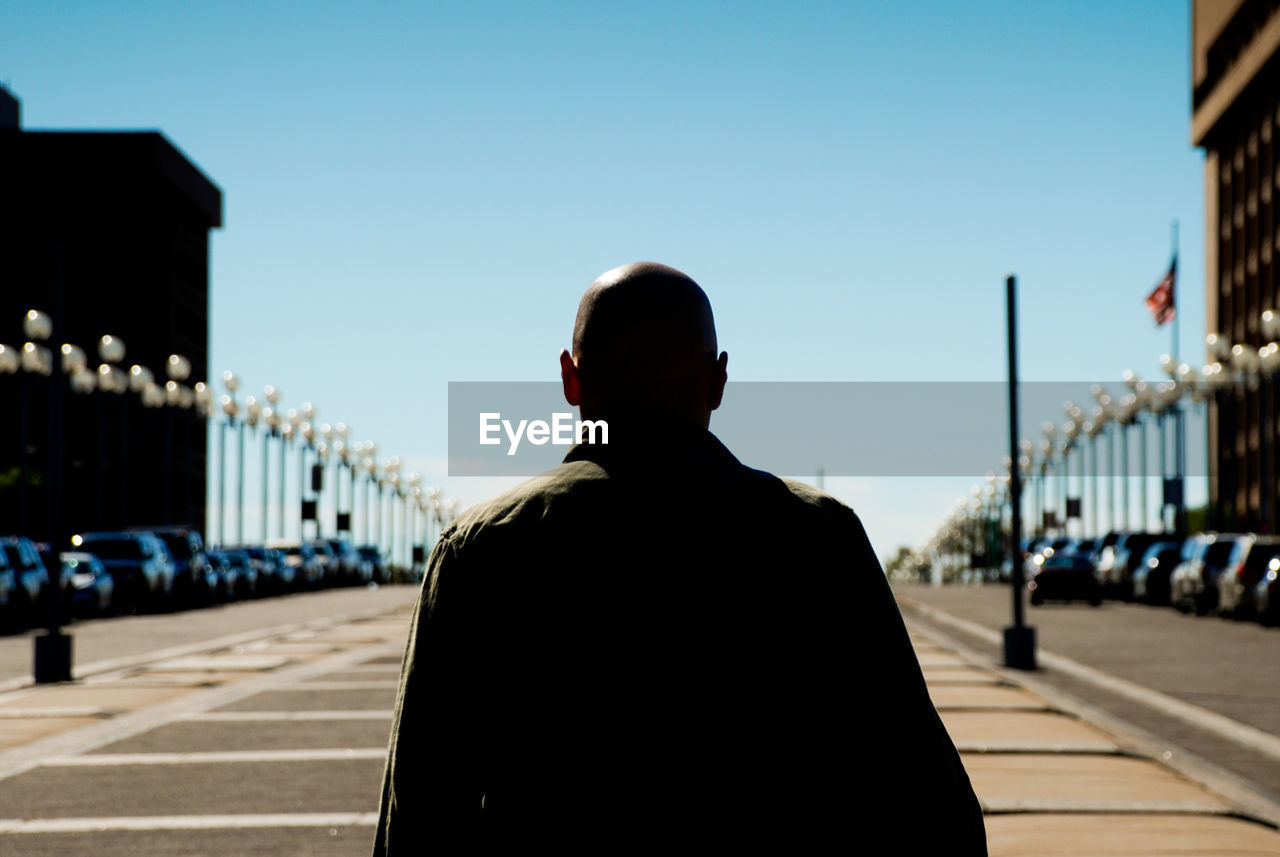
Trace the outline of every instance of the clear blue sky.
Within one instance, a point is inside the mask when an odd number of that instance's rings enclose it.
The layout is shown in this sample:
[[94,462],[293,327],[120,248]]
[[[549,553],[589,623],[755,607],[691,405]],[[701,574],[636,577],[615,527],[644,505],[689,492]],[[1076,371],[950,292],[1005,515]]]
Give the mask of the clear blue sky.
[[[460,3],[19,3],[7,5],[0,30],[0,75],[22,99],[27,128],[159,128],[224,190],[225,226],[211,237],[212,365],[236,370],[252,393],[271,383],[285,391],[284,407],[316,402],[323,421],[343,421],[469,504],[495,485],[444,476],[446,383],[452,380],[553,380],[581,290],[600,272],[628,260],[655,259],[689,271],[711,296],[732,380],[998,380],[1004,377],[1003,276],[1015,271],[1021,284],[1025,380],[1116,380],[1126,368],[1154,378],[1170,335],[1155,327],[1142,302],[1169,264],[1171,220],[1182,222],[1179,294],[1183,359],[1203,363],[1203,156],[1191,148],[1188,2]],[[882,556],[899,543],[919,543],[969,481],[827,479],[827,485],[856,506]],[[251,445],[248,497],[257,497],[256,444]]]

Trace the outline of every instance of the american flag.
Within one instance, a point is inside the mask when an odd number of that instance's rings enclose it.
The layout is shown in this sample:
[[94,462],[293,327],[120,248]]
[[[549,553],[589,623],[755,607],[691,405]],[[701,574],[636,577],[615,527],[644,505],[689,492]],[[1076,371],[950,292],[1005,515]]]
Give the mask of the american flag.
[[1177,260],[1175,256],[1167,273],[1151,293],[1146,298],[1146,306],[1152,313],[1158,326],[1174,319],[1176,314],[1175,303],[1175,290],[1177,270]]

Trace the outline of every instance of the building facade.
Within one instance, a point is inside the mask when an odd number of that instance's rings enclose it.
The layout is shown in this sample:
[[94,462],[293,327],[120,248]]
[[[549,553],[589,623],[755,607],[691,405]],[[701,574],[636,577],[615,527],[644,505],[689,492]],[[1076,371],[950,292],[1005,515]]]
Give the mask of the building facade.
[[[1192,8],[1192,143],[1205,151],[1206,329],[1228,345],[1240,344],[1255,351],[1276,337],[1263,322],[1264,310],[1280,311],[1280,168],[1280,0],[1194,0]],[[1223,529],[1277,531],[1277,379],[1255,377],[1249,382],[1223,386],[1210,406],[1209,444],[1210,508],[1217,514],[1211,523]]]
[[[56,352],[62,343],[76,344],[87,354],[91,370],[99,366],[98,342],[107,334],[124,341],[125,354],[119,368],[146,367],[163,386],[169,354],[184,355],[192,369],[183,386],[208,379],[209,293],[209,230],[222,226],[222,192],[159,132],[34,131],[21,128],[18,100],[0,88],[0,344],[21,349],[26,339],[21,321],[31,308],[52,316],[56,332],[47,345]],[[66,376],[45,377],[22,371],[0,379],[0,528],[60,544],[74,531],[128,526],[172,524],[201,525],[205,519],[207,426],[193,409],[145,407],[138,393],[73,392]],[[63,425],[60,439],[50,420]]]

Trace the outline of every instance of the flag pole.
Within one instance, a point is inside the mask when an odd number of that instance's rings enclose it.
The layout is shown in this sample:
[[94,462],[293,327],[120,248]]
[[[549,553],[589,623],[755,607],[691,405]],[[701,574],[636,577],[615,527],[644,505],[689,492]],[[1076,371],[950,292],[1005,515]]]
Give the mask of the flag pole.
[[[1180,400],[1175,406],[1175,476],[1177,481],[1174,517],[1174,530],[1181,538],[1186,536],[1185,468],[1185,417],[1183,407]],[[1171,239],[1173,258],[1172,264],[1175,271],[1171,288],[1171,299],[1175,308],[1172,332],[1172,355],[1175,367],[1179,365],[1178,347],[1179,343],[1179,314],[1177,310],[1176,291],[1177,276],[1176,269],[1179,246],[1179,224],[1176,218],[1172,221],[1171,232]]]
[[[1179,359],[1179,321],[1178,304],[1176,298],[1176,275],[1171,288],[1171,302],[1174,308],[1172,331],[1171,355],[1176,367]],[[1179,247],[1179,226],[1178,219],[1173,219],[1171,229],[1172,258],[1175,265],[1177,260]]]

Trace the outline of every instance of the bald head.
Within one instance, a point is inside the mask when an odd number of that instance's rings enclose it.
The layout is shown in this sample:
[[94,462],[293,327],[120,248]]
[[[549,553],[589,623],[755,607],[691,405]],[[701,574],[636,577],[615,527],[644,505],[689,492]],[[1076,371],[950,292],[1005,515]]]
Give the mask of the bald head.
[[571,404],[580,405],[585,418],[608,418],[610,413],[639,411],[687,417],[707,426],[710,413],[718,404],[724,387],[726,355],[717,356],[717,341],[711,306],[703,290],[688,276],[672,267],[642,261],[612,269],[593,281],[581,300],[574,329],[572,354],[563,352],[561,359],[566,395]]

